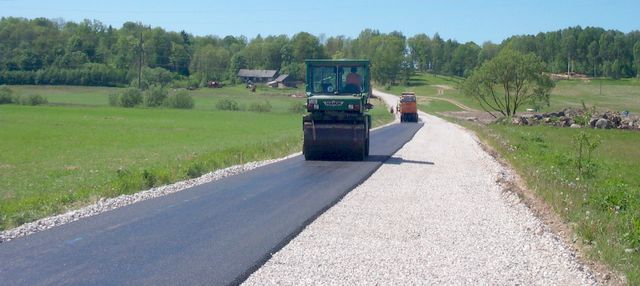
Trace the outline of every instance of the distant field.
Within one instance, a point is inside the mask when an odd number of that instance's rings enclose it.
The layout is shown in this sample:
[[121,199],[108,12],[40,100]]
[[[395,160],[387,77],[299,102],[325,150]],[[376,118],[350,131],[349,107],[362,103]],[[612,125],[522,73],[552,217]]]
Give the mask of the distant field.
[[[582,107],[582,100],[588,106],[595,106],[599,109],[619,111],[627,110],[633,113],[640,113],[640,80],[634,79],[625,79],[621,80],[594,80],[590,81],[576,80],[557,81],[552,93],[549,107],[544,107],[542,111],[557,111],[569,107]],[[444,97],[453,99],[469,107],[481,110],[479,103],[459,92],[458,86],[462,79],[443,76],[434,76],[430,74],[417,74],[411,77],[409,86],[392,86],[389,92],[399,94],[404,91],[414,91],[419,96]],[[431,101],[435,106],[431,108],[424,104],[423,108],[432,109],[436,112],[460,110],[452,106],[446,107],[447,104],[435,101]],[[523,106],[523,110],[532,106]]]
[[[247,107],[250,103],[258,101],[269,101],[273,108],[273,112],[287,112],[292,102],[298,102],[303,103],[304,99],[290,97],[293,94],[304,94],[303,89],[277,89],[260,86],[255,93],[246,88],[242,85],[233,85],[222,88],[203,88],[187,92],[193,96],[196,109],[214,109],[216,102],[222,99],[231,99],[236,100],[241,107]],[[75,105],[98,106],[108,106],[108,98],[109,94],[122,92],[124,88],[104,87],[60,86],[41,86],[28,85],[24,86],[7,86],[13,90],[16,95],[41,95],[47,98],[49,102],[54,105]],[[170,94],[178,91],[169,89]]]
[[599,109],[608,109],[616,111],[621,111],[626,110],[636,113],[640,113],[640,80],[632,79],[625,79],[623,80],[599,80],[585,81],[579,80],[561,81],[557,82],[556,88],[552,91],[551,100],[551,106],[546,110],[559,110],[565,107],[582,107],[581,101],[583,100],[587,106],[595,106]]
[[[55,86],[51,87],[29,86],[11,86],[17,95],[39,94],[48,98],[52,106],[40,106],[0,105],[0,201],[0,230],[8,228],[94,201],[101,197],[110,197],[197,176],[209,171],[245,162],[279,157],[300,151],[302,138],[301,125],[302,114],[289,111],[292,104],[304,104],[304,99],[292,97],[286,94],[295,90],[259,90],[254,94],[242,87],[192,90],[196,103],[196,110],[181,110],[161,108],[132,108],[110,107],[107,103],[108,94],[121,91],[117,88]],[[273,107],[272,112],[260,113],[244,111],[221,111],[215,109],[215,102],[223,98],[231,98],[243,105],[268,100]],[[374,127],[393,121],[393,117],[380,101],[374,100],[375,109],[371,111]]]
[[[392,86],[389,92],[396,94],[400,94],[405,91],[415,91],[417,96],[424,96],[448,98],[455,100],[465,105],[473,108],[480,109],[480,105],[471,98],[464,96],[458,89],[458,85],[462,82],[462,78],[457,78],[439,75],[435,76],[431,74],[418,73],[411,77],[409,86]],[[438,111],[456,111],[460,109],[453,105],[434,100],[429,102],[431,102],[435,105],[433,109]],[[423,106],[425,108],[428,104],[425,100]]]

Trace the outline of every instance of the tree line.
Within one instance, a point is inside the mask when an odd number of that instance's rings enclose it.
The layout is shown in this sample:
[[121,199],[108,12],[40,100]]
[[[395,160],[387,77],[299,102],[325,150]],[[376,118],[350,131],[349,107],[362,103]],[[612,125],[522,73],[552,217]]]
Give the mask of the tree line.
[[125,23],[118,29],[95,20],[86,20],[79,23],[41,18],[31,19],[4,17],[0,19],[0,84],[55,84],[146,87],[169,84],[187,86],[201,85],[209,81],[235,81],[238,70],[243,68],[260,69],[279,69],[282,74],[287,73],[299,80],[304,80],[304,59],[325,58],[367,58],[372,60],[372,78],[380,84],[405,84],[412,72],[419,71],[465,77],[484,62],[494,57],[505,47],[522,52],[536,54],[546,65],[547,71],[555,73],[574,72],[616,78],[637,76],[640,65],[640,32],[623,33],[619,31],[576,27],[534,35],[514,36],[498,44],[486,42],[480,46],[473,42],[461,43],[451,39],[446,40],[437,35],[419,34],[408,38],[400,32],[383,33],[372,29],[363,30],[356,38],[341,36],[316,36],[302,31],[292,36],[282,35],[257,36],[250,40],[243,36],[195,36],[184,31],[176,32],[132,22]]

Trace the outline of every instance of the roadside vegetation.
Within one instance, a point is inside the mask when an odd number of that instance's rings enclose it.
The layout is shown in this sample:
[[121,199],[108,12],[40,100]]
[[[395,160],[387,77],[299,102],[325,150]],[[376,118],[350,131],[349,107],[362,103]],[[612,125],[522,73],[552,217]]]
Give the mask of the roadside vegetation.
[[[640,284],[640,176],[636,175],[640,172],[640,149],[635,147],[640,140],[640,132],[612,130],[558,128],[547,126],[516,126],[508,124],[492,124],[484,126],[457,119],[453,120],[475,131],[483,140],[494,148],[525,180],[528,188],[534,192],[567,221],[577,236],[571,239],[582,245],[589,257],[602,261],[625,274],[630,285]],[[590,153],[587,145],[596,143]]]
[[0,111],[4,124],[0,131],[1,142],[0,167],[0,229],[5,229],[96,200],[102,197],[111,197],[198,176],[206,172],[236,164],[278,157],[299,151],[301,139],[299,115],[291,113],[217,112],[198,110],[189,111],[165,109],[158,109],[94,107],[58,107],[54,106],[28,107],[2,104]]
[[[477,109],[481,109],[458,91],[457,79],[426,74],[416,74],[408,87],[394,87],[391,91],[413,90],[418,92],[421,110],[438,115],[473,130],[481,139],[499,153],[525,180],[527,187],[564,219],[575,232],[575,237],[570,239],[581,246],[590,258],[601,261],[625,274],[630,285],[640,284],[640,175],[640,149],[636,148],[640,138],[640,131],[559,128],[550,126],[519,126],[508,124],[509,120],[503,120],[504,123],[482,124],[450,116],[447,111],[462,111],[459,107],[442,100],[426,100],[425,97],[439,97],[455,100]],[[602,97],[599,80],[559,80],[551,91],[550,104],[541,111],[557,111],[569,107],[581,107],[583,103],[604,110],[627,110],[635,114],[640,107],[640,80],[602,80]],[[445,81],[454,89],[438,91]]]

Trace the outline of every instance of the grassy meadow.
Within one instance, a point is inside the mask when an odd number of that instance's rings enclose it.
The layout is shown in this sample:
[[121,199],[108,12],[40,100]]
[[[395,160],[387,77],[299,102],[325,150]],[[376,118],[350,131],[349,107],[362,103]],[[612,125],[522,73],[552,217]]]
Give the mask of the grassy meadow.
[[[291,97],[297,90],[284,90],[261,88],[254,94],[240,85],[218,89],[201,89],[190,92],[195,102],[195,109],[187,110],[160,108],[125,108],[108,106],[108,95],[122,91],[116,88],[61,86],[10,86],[16,96],[38,94],[47,98],[50,104],[41,106],[0,105],[0,211],[0,231],[49,215],[66,211],[95,201],[103,197],[111,197],[198,176],[210,171],[241,163],[284,156],[302,150],[301,113],[292,111],[292,105],[304,105],[304,99]],[[214,103],[225,98],[235,100],[242,107],[252,103],[268,101],[272,107],[271,112],[227,111],[217,110]],[[374,100],[375,109],[371,111],[375,127],[389,122],[394,119],[381,102]]]
[[[499,124],[483,125],[453,118],[447,118],[470,129],[491,146],[521,175],[530,189],[568,223],[577,235],[576,239],[583,247],[587,255],[593,259],[598,260],[625,274],[630,285],[640,285],[640,174],[640,132],[617,130],[576,129],[545,126],[518,126]],[[600,110],[629,111],[633,114],[640,114],[640,81],[633,79],[617,80],[568,80],[556,82],[556,86],[552,91],[550,106],[542,111],[557,111],[569,107],[582,108],[582,100],[588,106],[595,106]],[[445,101],[427,100],[423,97],[445,97],[456,100],[470,107],[479,109],[478,105],[455,90],[449,89],[438,95],[439,87],[433,86],[447,84],[455,88],[456,79],[419,74],[413,77],[410,87],[393,87],[391,91],[397,94],[406,90],[416,91],[419,96],[419,108],[426,112],[460,111],[458,107]],[[600,142],[593,152],[590,160],[578,156],[579,136]],[[583,168],[578,169],[579,160]],[[602,96],[599,90],[602,85]]]
[[[551,92],[550,106],[543,107],[541,111],[559,111],[568,107],[582,108],[582,100],[588,107],[595,106],[599,109],[604,110],[620,111],[627,110],[633,113],[640,114],[640,80],[634,79],[613,80],[605,79],[584,80],[576,79],[574,80],[564,80],[556,82],[556,86]],[[459,78],[419,73],[412,76],[407,86],[392,86],[389,92],[399,94],[404,91],[414,91],[419,96],[447,98],[455,100],[471,108],[481,110],[480,105],[473,99],[462,94],[457,86],[463,81]],[[460,107],[450,104],[444,104],[440,101],[423,98],[417,98],[424,109],[433,110],[433,112],[460,111]],[[521,111],[534,106],[523,106]]]

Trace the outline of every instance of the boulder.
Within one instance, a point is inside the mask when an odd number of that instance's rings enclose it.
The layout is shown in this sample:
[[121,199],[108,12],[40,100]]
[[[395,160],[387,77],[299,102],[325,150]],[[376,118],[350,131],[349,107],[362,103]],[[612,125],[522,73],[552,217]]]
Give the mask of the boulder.
[[574,124],[576,123],[572,124],[571,123],[570,128],[582,128],[582,126],[578,124]]
[[602,129],[610,128],[609,127],[610,123],[609,120],[608,120],[604,118],[599,118],[595,123],[595,128]]
[[599,118],[591,118],[589,122],[589,126],[592,128],[595,128],[596,124],[596,122],[597,122]]
[[622,118],[618,115],[614,115],[616,114],[612,115],[611,119],[610,120],[615,126],[619,126],[621,124]]

